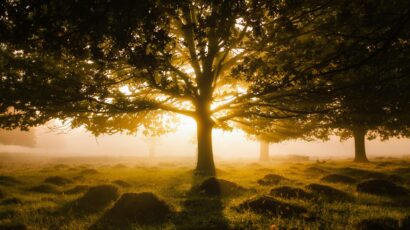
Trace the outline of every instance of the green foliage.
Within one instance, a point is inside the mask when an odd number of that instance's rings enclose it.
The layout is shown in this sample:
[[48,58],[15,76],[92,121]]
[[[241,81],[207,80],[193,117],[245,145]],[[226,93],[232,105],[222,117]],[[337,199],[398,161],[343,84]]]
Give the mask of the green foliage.
[[[172,4],[160,1],[133,2],[129,1],[88,1],[80,3],[76,1],[50,1],[44,2],[14,1],[2,3],[1,31],[7,36],[2,37],[2,84],[5,89],[1,108],[4,127],[23,127],[41,124],[52,118],[66,119],[71,118],[77,119],[76,125],[83,123],[93,131],[98,130],[91,123],[104,127],[101,132],[116,132],[124,128],[120,125],[116,128],[106,114],[110,114],[113,120],[123,123],[126,117],[118,114],[134,114],[158,110],[175,112],[194,117],[212,117],[218,127],[230,127],[226,122],[236,117],[254,119],[262,117],[273,118],[285,118],[300,111],[313,111],[318,109],[304,99],[324,84],[324,80],[311,74],[332,67],[330,57],[346,45],[331,41],[333,37],[325,36],[316,27],[327,29],[335,21],[334,14],[340,4],[307,1],[297,5],[291,1],[278,2],[264,1],[179,1]],[[136,131],[136,122],[130,121],[130,132]],[[120,91],[121,87],[127,87],[129,92]],[[156,119],[150,114],[143,119]],[[137,115],[129,118],[141,121]],[[326,43],[329,49],[321,48]],[[243,90],[238,90],[238,86],[242,86]],[[10,109],[17,111],[10,114]]]
[[[409,37],[410,25],[409,21],[408,2],[364,1],[357,2],[345,1],[331,1],[324,3],[320,1],[311,1],[300,6],[283,4],[277,7],[283,7],[280,19],[282,26],[258,22],[259,28],[270,42],[260,49],[260,57],[248,59],[236,69],[237,73],[253,83],[253,89],[259,92],[268,91],[275,95],[257,108],[265,114],[287,111],[294,111],[297,116],[292,116],[286,121],[277,121],[270,119],[247,120],[252,126],[247,131],[274,142],[294,138],[312,138],[327,139],[330,134],[338,134],[343,140],[352,137],[354,129],[364,130],[370,140],[378,136],[383,140],[393,136],[409,137],[410,96],[409,92],[410,82],[408,65],[410,54]],[[289,97],[275,97],[283,90],[287,90]],[[291,96],[293,91],[297,94],[296,98]],[[311,114],[302,117],[303,112]],[[278,76],[286,80],[279,80]],[[281,129],[282,123],[285,128]]]
[[[198,154],[212,155],[212,150],[204,138],[211,135],[211,127],[227,129],[240,128],[254,135],[276,142],[290,138],[326,138],[334,129],[349,130],[356,128],[370,130],[369,137],[378,135],[384,138],[409,135],[409,68],[409,2],[405,0],[393,1],[304,0],[299,2],[292,0],[208,1],[202,0],[182,1],[133,1],[129,0],[67,1],[2,1],[0,7],[0,128],[22,129],[43,124],[51,119],[68,120],[73,127],[84,126],[94,134],[123,132],[134,133],[142,129],[146,134],[159,135],[173,129],[175,121],[170,112],[192,117],[202,126],[209,127],[198,141]],[[342,137],[348,136],[343,130]]]

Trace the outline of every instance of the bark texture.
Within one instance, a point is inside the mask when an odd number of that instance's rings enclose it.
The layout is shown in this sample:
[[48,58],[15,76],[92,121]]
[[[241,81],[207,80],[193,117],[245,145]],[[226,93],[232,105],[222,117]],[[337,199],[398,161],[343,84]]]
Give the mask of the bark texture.
[[367,130],[359,128],[357,128],[353,130],[353,134],[355,147],[355,157],[354,161],[357,162],[369,162],[366,155],[365,144],[365,138],[367,131]]

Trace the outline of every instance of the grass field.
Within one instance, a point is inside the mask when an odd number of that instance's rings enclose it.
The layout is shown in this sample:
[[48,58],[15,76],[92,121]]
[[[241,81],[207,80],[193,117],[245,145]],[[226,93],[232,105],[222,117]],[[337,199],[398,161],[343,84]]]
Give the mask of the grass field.
[[[410,159],[380,159],[368,164],[356,164],[348,161],[310,162],[277,162],[261,163],[241,161],[223,161],[217,163],[218,181],[220,187],[215,188],[212,183],[202,184],[207,178],[193,176],[193,162],[183,161],[154,162],[147,160],[124,160],[116,162],[109,158],[96,160],[59,161],[30,163],[2,163],[0,170],[0,229],[400,229],[407,229],[410,213]],[[121,214],[122,210],[128,212],[124,206],[117,206],[117,215],[112,215],[115,204],[122,194],[151,192],[160,199],[160,207],[141,202],[127,209],[137,208],[137,212],[143,212],[147,221],[143,221]],[[107,191],[87,195],[91,187],[109,184]],[[160,210],[162,203],[170,208],[164,212]],[[138,204],[143,206],[138,210]]]

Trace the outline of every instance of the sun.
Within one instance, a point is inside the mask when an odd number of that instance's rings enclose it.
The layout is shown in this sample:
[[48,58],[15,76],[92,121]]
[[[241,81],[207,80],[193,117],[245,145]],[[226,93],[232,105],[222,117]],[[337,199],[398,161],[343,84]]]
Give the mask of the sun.
[[176,115],[178,116],[179,124],[177,128],[177,131],[182,133],[192,135],[196,133],[196,123],[194,119],[190,117],[181,115]]

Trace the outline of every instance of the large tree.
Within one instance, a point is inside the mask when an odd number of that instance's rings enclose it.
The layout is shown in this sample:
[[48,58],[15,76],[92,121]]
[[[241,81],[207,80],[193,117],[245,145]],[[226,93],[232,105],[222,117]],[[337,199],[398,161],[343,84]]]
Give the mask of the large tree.
[[[304,75],[308,77],[327,76],[332,75],[327,81],[328,88],[323,95],[315,94],[312,103],[320,107],[326,102],[328,110],[324,113],[317,113],[310,119],[304,118],[302,123],[311,128],[302,132],[305,137],[317,137],[324,140],[334,131],[343,138],[354,137],[355,141],[355,161],[367,161],[364,144],[366,133],[368,138],[381,137],[383,140],[393,136],[409,136],[410,99],[408,91],[410,81],[408,64],[409,60],[410,4],[406,1],[339,1],[339,3],[329,2],[331,6],[319,11],[318,17],[323,16],[323,11],[330,9],[335,14],[333,18],[324,17],[324,23],[314,22],[312,28],[316,33],[308,33],[307,37],[299,35],[299,40],[308,39],[308,43],[300,43],[292,41],[291,52],[286,53],[287,59],[280,59],[283,63],[277,64],[278,56],[269,63],[265,61],[262,66],[272,72],[277,71],[277,66],[289,66],[283,75],[292,71],[294,76]],[[323,44],[324,52],[319,52],[317,46],[311,46],[309,51],[299,44],[307,45],[310,41],[315,44]],[[296,59],[291,56],[296,52],[304,52],[310,55],[299,55]],[[300,104],[293,100],[293,109],[300,110]],[[255,61],[251,60],[247,66],[252,67]],[[269,46],[274,53],[278,50]],[[301,65],[305,68],[294,68]],[[310,102],[304,101],[303,106]]]
[[[194,118],[197,124],[198,156],[196,171],[202,174],[215,174],[212,150],[212,128],[232,128],[235,123],[245,124],[260,119],[284,119],[314,112],[321,108],[315,101],[335,87],[329,83],[329,78],[347,69],[357,67],[373,57],[379,51],[377,47],[363,59],[350,58],[349,51],[368,45],[359,38],[363,31],[354,31],[351,36],[356,38],[347,43],[339,42],[340,33],[328,33],[336,25],[344,25],[345,13],[352,9],[346,1],[273,1],[264,0],[214,1],[210,0],[174,1],[88,0],[82,1],[71,0],[27,1],[3,1],[0,6],[0,49],[1,53],[0,124],[3,128],[25,128],[41,124],[54,118],[70,121],[73,127],[84,126],[95,134],[127,131],[132,133],[142,126],[157,133],[167,129],[171,115],[176,113]],[[339,59],[347,60],[343,66],[337,65]],[[391,33],[387,30],[378,34],[382,36]]]
[[[353,36],[354,31],[361,29],[363,33],[359,39],[368,45],[359,47],[350,54],[351,59],[368,60],[359,67],[351,68],[347,71],[342,73],[344,77],[344,83],[332,83],[336,85],[349,85],[333,91],[334,102],[341,106],[319,118],[321,122],[316,132],[321,134],[322,138],[332,134],[339,135],[342,140],[353,137],[355,150],[355,162],[368,162],[365,147],[365,139],[373,139],[379,136],[383,141],[393,137],[410,137],[410,69],[408,65],[410,61],[410,19],[409,2],[391,2],[375,1],[366,3],[366,8],[359,7],[362,3],[351,2],[350,7],[355,10],[355,14],[350,14],[350,19],[346,20],[348,27],[336,29],[335,33],[341,34],[341,43],[349,43],[353,40],[359,41],[357,36]],[[336,65],[344,66],[348,59],[341,59]]]
[[[338,135],[343,140],[353,137],[354,141],[355,155],[354,161],[358,162],[367,162],[365,143],[366,138],[370,140],[378,137],[382,140],[386,140],[392,137],[410,137],[410,95],[409,91],[410,85],[410,78],[408,73],[402,74],[402,68],[394,68],[393,74],[391,71],[384,71],[380,68],[376,66],[372,66],[367,73],[363,70],[360,74],[362,77],[368,74],[372,75],[367,77],[373,80],[364,84],[353,86],[348,89],[343,90],[336,98],[341,107],[322,117],[322,127],[320,128],[323,133]],[[402,63],[403,67],[407,68],[406,64]],[[379,66],[387,66],[384,64],[380,63]],[[359,74],[356,70],[353,74]]]

